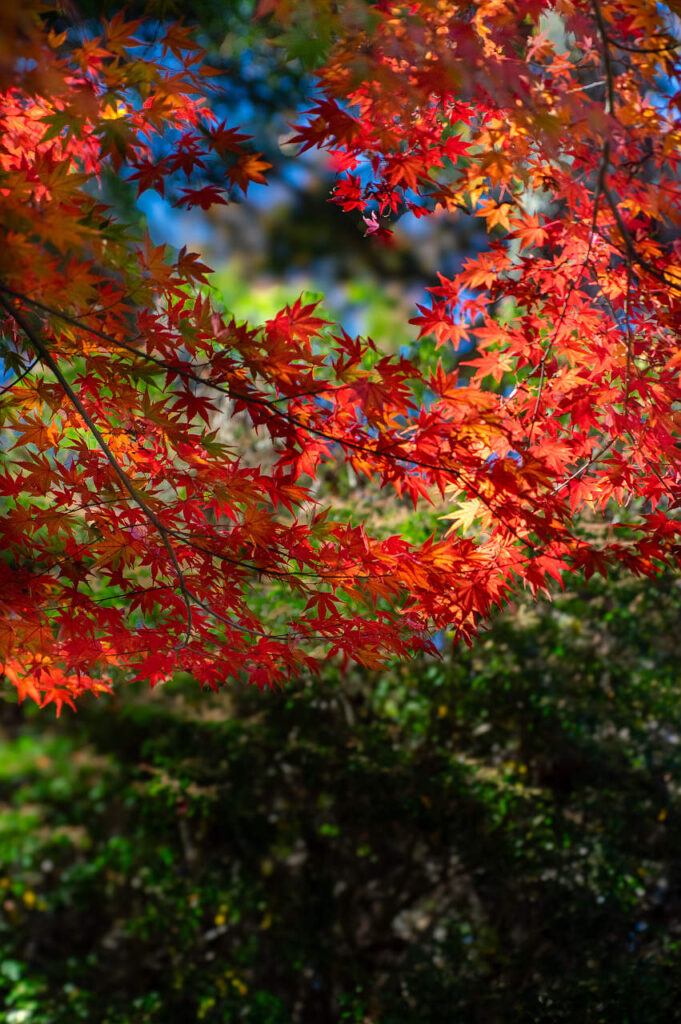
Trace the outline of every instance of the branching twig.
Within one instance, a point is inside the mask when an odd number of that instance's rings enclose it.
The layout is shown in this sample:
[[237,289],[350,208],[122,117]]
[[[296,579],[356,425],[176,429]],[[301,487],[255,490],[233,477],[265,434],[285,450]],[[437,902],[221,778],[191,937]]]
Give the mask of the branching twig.
[[0,395],[4,394],[16,386],[23,379],[27,376],[36,365],[40,359],[36,358],[12,381],[8,384],[0,388]]
[[518,540],[525,542],[515,528],[500,516],[492,503],[485,497],[468,476],[453,466],[440,463],[433,463],[366,445],[307,424],[291,413],[277,409],[272,400],[241,392],[198,375],[181,365],[170,364],[159,358],[138,349],[80,321],[76,318],[48,306],[0,283],[0,293],[10,294],[95,336],[167,371],[241,401],[267,409],[274,416],[311,435],[338,445],[346,450],[400,464],[447,474],[451,476],[465,489],[471,492],[493,515],[497,516]]
[[620,42],[607,34],[607,41],[615,47],[624,51],[636,54],[647,54],[670,53],[681,47],[681,43],[675,42],[669,45],[665,45],[658,47],[636,47]]
[[79,397],[61,371],[56,361],[22,313],[15,308],[4,295],[0,295],[0,303],[25,334],[43,364],[49,368],[86,425],[123,487],[158,532],[171,561],[186,608],[186,637],[182,646],[188,643],[192,628],[192,617],[191,600],[187,587],[183,571],[170,541],[171,533],[140,495],[130,478],[117,461],[97,426],[85,408]]
[[528,443],[531,442],[545,381],[546,365],[547,360],[567,315],[569,301],[575,289],[580,285],[590,259],[596,229],[600,199],[604,186],[604,181],[610,154],[610,142],[606,140],[599,165],[594,196],[594,201],[591,228],[588,240],[587,251],[577,276],[570,281],[566,294],[562,310],[552,336],[543,354],[538,367],[533,368],[533,373],[540,367],[540,376],[539,385],[530,425]]
[[552,490],[554,495],[559,493],[573,481],[582,475],[595,465],[602,457],[614,444],[617,439],[611,436],[611,439],[586,463],[580,467],[556,487]]
[[627,264],[627,282],[625,304],[625,324],[627,340],[626,349],[625,391],[624,412],[625,420],[628,415],[630,395],[630,377],[633,349],[633,333],[630,318],[631,296],[632,271],[631,264]]

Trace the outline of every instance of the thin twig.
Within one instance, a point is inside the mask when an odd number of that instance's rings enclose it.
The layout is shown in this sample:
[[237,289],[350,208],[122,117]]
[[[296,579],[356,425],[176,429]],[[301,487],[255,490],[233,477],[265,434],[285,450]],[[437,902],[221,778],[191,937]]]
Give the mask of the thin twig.
[[97,329],[82,323],[76,318],[48,306],[0,283],[0,291],[14,296],[85,331],[181,377],[247,403],[266,409],[274,416],[311,435],[338,445],[347,450],[374,457],[395,463],[444,473],[452,476],[464,489],[468,490],[494,515],[500,519],[512,535],[522,542],[526,542],[512,525],[505,521],[492,504],[481,492],[467,475],[454,467],[440,463],[431,463],[409,456],[371,447],[307,424],[291,413],[282,411],[274,406],[272,400],[241,392],[199,376],[181,365],[168,364],[164,360],[141,351]]
[[23,379],[27,376],[40,360],[36,357],[12,382],[0,388],[0,395],[4,394],[16,386]]
[[627,282],[625,304],[625,324],[627,339],[627,343],[625,381],[625,391],[624,412],[625,420],[628,415],[630,395],[630,375],[632,359],[633,341],[633,335],[630,318],[631,298],[632,268],[628,262],[627,267]]
[[573,481],[582,475],[595,465],[602,457],[613,445],[617,439],[613,436],[589,461],[579,468],[558,486],[553,489],[553,495],[557,494]]
[[[594,194],[594,201],[591,228],[588,239],[587,251],[580,268],[579,274],[571,279],[567,290],[562,310],[552,336],[543,354],[539,364],[540,372],[540,379],[529,431],[528,443],[531,443],[535,424],[542,395],[545,380],[546,362],[566,318],[569,301],[575,289],[580,285],[590,259],[594,238],[596,231],[600,198],[604,185],[604,181],[610,154],[610,142],[606,140],[601,155]],[[536,366],[532,372],[536,372]]]
[[615,47],[624,51],[636,54],[655,54],[668,52],[672,52],[681,47],[681,43],[675,42],[669,45],[665,45],[658,47],[635,47],[616,40],[611,36],[607,34],[607,41]]
[[192,618],[191,601],[183,572],[170,541],[170,532],[141,496],[127,474],[120,465],[111,451],[103,436],[45,345],[29,323],[4,295],[0,295],[0,303],[26,335],[42,363],[48,367],[85,423],[124,488],[158,532],[170,558],[186,608],[186,640],[178,646],[185,646],[189,641],[192,629]]

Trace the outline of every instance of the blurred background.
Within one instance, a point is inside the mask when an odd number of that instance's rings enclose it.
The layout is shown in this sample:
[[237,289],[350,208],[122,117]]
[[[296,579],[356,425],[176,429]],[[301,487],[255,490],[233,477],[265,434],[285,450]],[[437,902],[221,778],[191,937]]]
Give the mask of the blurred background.
[[[642,582],[623,573],[606,580],[568,580],[549,602],[521,598],[494,619],[470,651],[440,638],[444,656],[376,673],[328,666],[319,680],[299,679],[282,693],[259,693],[235,686],[214,696],[183,677],[152,692],[134,686],[55,718],[25,706],[0,704],[0,987],[6,1024],[163,1024],[173,1022],[280,1024],[496,1024],[575,1021],[633,1024],[681,1020],[681,832],[680,583],[674,577]],[[126,183],[110,178],[104,188],[119,217],[149,228],[154,240],[197,250],[216,271],[210,280],[217,302],[257,324],[300,295],[323,296],[324,309],[351,333],[370,334],[381,351],[435,359],[408,321],[438,270],[450,276],[485,241],[470,220],[402,218],[391,248],[365,237],[365,223],[328,202],[334,178],[322,154],[299,154],[286,140],[315,91],[312,73],[332,37],[333,4],[300,3],[293,25],[274,36],[269,19],[253,20],[254,2],[157,5],[157,16],[193,19],[215,65],[224,71],[214,109],[230,127],[240,125],[273,166],[267,187],[251,185],[245,200],[201,214],[181,213],[149,191],[137,199]],[[398,504],[363,510],[397,529],[431,528]],[[339,480],[338,501],[362,504],[352,481]],[[82,3],[83,23],[103,5]]]

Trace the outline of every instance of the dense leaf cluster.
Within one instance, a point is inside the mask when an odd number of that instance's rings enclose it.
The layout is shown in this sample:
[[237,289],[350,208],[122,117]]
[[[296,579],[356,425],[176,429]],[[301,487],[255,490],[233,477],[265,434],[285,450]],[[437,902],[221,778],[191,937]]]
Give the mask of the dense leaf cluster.
[[[470,640],[486,617],[525,586],[538,594],[564,573],[604,574],[617,565],[647,576],[678,565],[681,278],[679,158],[681,137],[675,7],[624,0],[486,0],[480,3],[259,3],[256,14],[278,25],[279,39],[314,67],[315,95],[286,146],[328,154],[337,179],[333,200],[345,213],[363,218],[366,246],[389,241],[395,217],[466,218],[486,229],[485,250],[430,287],[432,299],[410,322],[420,335],[408,359],[325,321],[315,303],[295,299],[257,328],[239,321],[209,292],[210,269],[195,252],[155,244],[108,205],[102,180],[194,212],[218,209],[266,180],[269,162],[238,126],[215,115],[225,94],[188,26],[116,13],[100,22],[31,2],[5,16],[0,75],[1,322],[0,655],[4,675],[22,696],[61,707],[85,691],[103,692],[115,677],[165,681],[180,669],[215,690],[230,677],[273,688],[332,659],[372,668],[428,650],[440,629]],[[436,506],[425,536],[353,514],[353,499],[400,508]],[[330,481],[340,474],[358,486],[343,508]],[[607,525],[594,533],[582,513]]]

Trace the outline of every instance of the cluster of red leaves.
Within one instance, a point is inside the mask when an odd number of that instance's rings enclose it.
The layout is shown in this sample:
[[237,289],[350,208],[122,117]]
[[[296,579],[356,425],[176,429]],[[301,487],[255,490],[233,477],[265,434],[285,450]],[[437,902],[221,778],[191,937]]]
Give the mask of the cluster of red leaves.
[[[622,563],[639,574],[678,564],[681,492],[678,421],[681,309],[681,141],[679,44],[673,33],[681,7],[628,0],[483,0],[475,5],[425,0],[407,5],[386,2],[375,4],[370,36],[359,20],[346,20],[343,38],[320,75],[324,95],[294,136],[299,145],[326,147],[342,175],[333,198],[343,209],[361,211],[371,234],[389,235],[395,214],[472,216],[485,219],[489,247],[430,290],[433,299],[412,322],[438,346],[470,347],[466,378],[439,370],[430,384],[435,399],[413,430],[410,455],[439,467],[427,473],[427,483],[443,486],[454,502],[453,525],[478,537],[469,569],[473,609],[485,613],[488,555],[497,560],[497,585],[503,593],[512,574],[536,589],[565,568],[605,572],[608,564]],[[611,525],[604,538],[581,528],[575,513],[586,509]],[[446,587],[424,606],[440,622],[437,603]]]
[[[363,213],[372,234],[387,233],[391,215],[455,211],[487,220],[489,249],[432,290],[434,302],[413,322],[439,345],[473,344],[471,379],[441,369],[427,379],[406,360],[377,360],[371,345],[326,325],[311,306],[295,303],[256,331],[222,316],[198,289],[208,271],[195,254],[134,241],[97,197],[96,183],[107,168],[163,194],[184,173],[176,204],[205,207],[261,178],[266,165],[234,128],[216,124],[207,104],[201,54],[185,30],[172,25],[150,44],[143,24],[115,16],[96,37],[50,31],[44,6],[36,0],[6,19],[0,53],[1,357],[12,375],[1,394],[0,662],[22,697],[58,704],[106,686],[112,667],[155,683],[182,669],[214,688],[236,675],[270,687],[334,654],[377,668],[389,656],[429,646],[428,631],[445,627],[468,639],[479,620],[521,584],[539,590],[566,569],[594,572],[618,561],[643,574],[679,560],[678,385],[681,267],[675,239],[680,212],[678,70],[662,7],[653,3],[498,0],[374,5],[370,26],[354,17],[338,25],[342,38],[319,76],[323,96],[297,134],[301,145],[329,147],[342,174],[335,201]],[[415,502],[438,495],[452,499],[452,532],[416,547],[398,536],[372,539],[361,525],[330,519],[313,486],[322,462],[345,460],[356,474]],[[596,539],[574,517],[585,506],[602,516],[613,502],[628,508],[626,520]],[[234,450],[249,434],[259,437],[255,466],[252,446]]]

